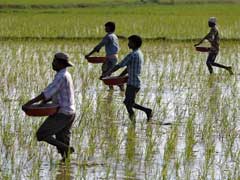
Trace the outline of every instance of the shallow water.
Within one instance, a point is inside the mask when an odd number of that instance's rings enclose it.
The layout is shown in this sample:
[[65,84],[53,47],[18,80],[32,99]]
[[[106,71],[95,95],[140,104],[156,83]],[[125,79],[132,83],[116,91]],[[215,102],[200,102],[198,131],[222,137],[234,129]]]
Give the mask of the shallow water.
[[[74,42],[64,42],[60,41],[52,42],[17,42],[7,41],[0,44],[0,93],[1,97],[0,106],[0,121],[1,125],[0,144],[1,151],[0,166],[0,175],[5,178],[12,179],[147,179],[227,179],[236,179],[240,177],[239,166],[240,158],[239,145],[240,126],[239,115],[239,77],[237,73],[231,76],[223,70],[214,68],[215,74],[210,76],[205,65],[206,54],[194,51],[191,43],[146,42],[142,49],[145,56],[145,60],[142,72],[142,87],[137,97],[138,102],[154,109],[154,116],[151,122],[147,124],[145,114],[136,110],[136,122],[135,126],[129,120],[123,103],[124,93],[120,92],[117,87],[113,92],[109,91],[98,78],[101,70],[100,65],[88,64],[83,57],[96,43],[92,41]],[[52,80],[54,73],[51,69],[52,54],[59,51],[66,51],[76,66],[70,70],[74,81],[77,113],[72,132],[72,144],[75,148],[75,152],[71,157],[71,161],[66,165],[59,163],[60,157],[57,153],[56,149],[43,142],[36,142],[35,133],[45,118],[27,117],[21,110],[21,105],[31,97],[38,94]],[[240,56],[238,43],[230,42],[225,42],[216,61],[228,65],[233,65],[235,73],[240,70],[238,60]],[[121,41],[120,59],[128,52],[126,41]]]

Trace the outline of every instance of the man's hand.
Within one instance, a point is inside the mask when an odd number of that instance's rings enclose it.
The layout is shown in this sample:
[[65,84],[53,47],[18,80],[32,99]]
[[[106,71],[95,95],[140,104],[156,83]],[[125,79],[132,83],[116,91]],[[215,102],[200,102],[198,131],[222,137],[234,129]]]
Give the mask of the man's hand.
[[42,100],[39,104],[39,106],[44,106],[45,105],[50,101],[52,100],[50,99],[48,100]]
[[85,55],[85,59],[88,59],[90,55]]
[[116,65],[114,67],[101,75],[100,78],[101,79],[107,76],[109,76],[114,72],[120,68],[120,66]]
[[105,77],[109,76],[105,73],[104,73],[98,78],[101,80]]
[[46,99],[44,99],[44,95],[42,92],[41,94],[34,98],[30,100],[22,106],[22,110],[25,110],[27,106],[29,106],[35,103]]
[[33,104],[31,101],[32,100],[29,101],[23,105],[22,106],[22,110],[24,110],[25,111],[27,107]]
[[99,78],[101,80],[106,76],[101,75]]
[[99,79],[102,80],[102,78],[112,75],[110,74],[112,73],[111,70],[110,70],[106,72],[101,75]]
[[105,73],[103,73],[103,75],[104,77],[109,76],[111,75],[112,71],[110,70]]

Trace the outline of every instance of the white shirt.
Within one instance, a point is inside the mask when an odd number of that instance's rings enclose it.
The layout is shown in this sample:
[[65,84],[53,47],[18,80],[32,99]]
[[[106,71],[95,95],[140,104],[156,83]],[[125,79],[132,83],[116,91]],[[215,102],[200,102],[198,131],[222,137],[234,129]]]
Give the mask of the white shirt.
[[73,83],[71,75],[67,70],[65,67],[64,69],[60,70],[55,76],[53,81],[47,86],[43,92],[44,96],[45,96],[46,100],[51,99],[53,103],[58,104],[60,108],[59,109],[58,113],[62,113],[68,115],[74,114],[75,113],[75,109],[74,90]]

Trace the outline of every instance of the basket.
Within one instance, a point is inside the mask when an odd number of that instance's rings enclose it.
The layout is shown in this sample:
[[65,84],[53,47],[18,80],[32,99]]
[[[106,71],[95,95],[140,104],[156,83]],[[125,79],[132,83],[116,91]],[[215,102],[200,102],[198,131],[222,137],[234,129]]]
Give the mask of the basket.
[[102,81],[107,85],[121,85],[127,82],[128,80],[128,76],[112,76],[110,77],[106,77],[102,78]]
[[106,60],[106,57],[88,57],[87,59],[89,63],[95,63],[93,64],[102,63]]
[[34,104],[23,108],[23,111],[29,116],[47,116],[55,114],[58,110],[59,106],[55,104]]
[[210,48],[208,47],[196,47],[196,50],[200,52],[209,52],[210,50]]

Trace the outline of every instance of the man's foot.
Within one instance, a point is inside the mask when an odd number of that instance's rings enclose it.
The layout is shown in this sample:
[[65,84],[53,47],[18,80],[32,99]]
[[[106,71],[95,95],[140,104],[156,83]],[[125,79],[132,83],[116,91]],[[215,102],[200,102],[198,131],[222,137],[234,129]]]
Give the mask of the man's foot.
[[153,113],[151,109],[148,109],[146,112],[147,117],[147,121],[150,121],[153,115]]
[[124,90],[124,85],[119,85],[120,91],[124,91],[125,89]]
[[67,158],[63,157],[60,162],[63,163],[67,162],[66,161],[66,159]]
[[230,75],[233,75],[234,74],[232,70],[232,67],[230,65],[229,68],[228,66],[226,70],[229,72]]
[[71,154],[75,152],[74,148],[72,147],[70,147],[69,150],[69,154]]
[[64,153],[62,154],[62,158],[61,162],[65,162],[67,158],[68,158],[70,154],[74,153],[75,151],[73,147],[69,147],[69,148],[66,153]]

